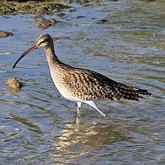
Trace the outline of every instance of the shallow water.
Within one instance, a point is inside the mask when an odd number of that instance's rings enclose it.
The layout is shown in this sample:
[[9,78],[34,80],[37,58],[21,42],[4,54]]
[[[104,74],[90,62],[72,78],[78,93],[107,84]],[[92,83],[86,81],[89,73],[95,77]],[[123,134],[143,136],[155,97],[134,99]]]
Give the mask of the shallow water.
[[[62,22],[45,30],[37,29],[32,15],[0,16],[1,25],[1,29],[14,32],[14,37],[0,39],[0,115],[0,163],[3,164],[110,164],[165,164],[165,96],[165,19],[165,4],[163,0],[147,3],[149,2],[139,1],[134,2],[127,0],[122,1],[112,2],[105,1],[101,4],[84,6],[76,4],[70,4],[76,9],[65,11],[66,15],[62,17],[52,16],[47,17],[55,18]],[[83,104],[82,114],[78,119],[76,116],[76,107],[74,103],[62,98],[54,86],[50,77],[46,59],[43,50],[37,50],[19,62],[16,69],[12,70],[12,66],[21,53],[31,46],[36,37],[43,33],[48,33],[53,36],[58,36],[62,38],[55,43],[56,53],[61,60],[71,65],[86,68],[97,71],[117,81],[149,90],[153,95],[146,97],[138,102],[130,101],[105,101],[99,102],[99,106],[108,115],[107,119],[102,118],[95,110]],[[16,77],[25,84],[20,92],[13,93],[4,85],[4,81],[11,77]]]

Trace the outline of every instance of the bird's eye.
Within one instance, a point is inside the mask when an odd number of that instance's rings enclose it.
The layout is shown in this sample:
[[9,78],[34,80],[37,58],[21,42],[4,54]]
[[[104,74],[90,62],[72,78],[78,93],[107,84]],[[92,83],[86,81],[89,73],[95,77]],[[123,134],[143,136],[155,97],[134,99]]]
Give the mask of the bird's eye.
[[47,42],[48,42],[48,39],[46,39],[42,41],[41,40],[40,44]]
[[45,42],[46,41],[44,40],[39,43],[41,44]]

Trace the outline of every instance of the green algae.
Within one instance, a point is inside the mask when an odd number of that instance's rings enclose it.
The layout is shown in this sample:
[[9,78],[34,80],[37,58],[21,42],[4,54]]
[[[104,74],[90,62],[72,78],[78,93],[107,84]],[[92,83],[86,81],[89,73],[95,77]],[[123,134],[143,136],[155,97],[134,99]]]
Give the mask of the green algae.
[[[66,0],[62,1],[58,0],[40,0],[34,1],[30,0],[14,0],[16,1],[8,0],[0,0],[0,15],[9,14],[20,14],[18,13],[25,14],[51,14],[62,11],[62,10],[72,8],[70,5],[70,3],[78,3],[84,5],[94,4],[102,2],[104,0]],[[119,1],[117,0],[110,0],[113,1]]]
[[51,14],[62,11],[63,9],[67,9],[71,8],[68,4],[58,3],[60,2],[54,1],[46,1],[40,2],[36,1],[20,2],[22,3],[15,1],[0,1],[0,13],[1,15],[6,14],[19,14],[17,13],[26,14]]

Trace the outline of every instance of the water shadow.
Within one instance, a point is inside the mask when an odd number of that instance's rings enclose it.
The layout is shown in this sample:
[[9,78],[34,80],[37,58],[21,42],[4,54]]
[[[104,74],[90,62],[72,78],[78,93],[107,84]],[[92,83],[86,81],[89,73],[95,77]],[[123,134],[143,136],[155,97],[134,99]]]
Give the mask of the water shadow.
[[[77,119],[66,124],[62,131],[63,133],[52,141],[51,144],[55,149],[55,151],[50,153],[50,157],[56,161],[56,162],[63,163],[74,163],[74,161],[78,159],[82,159],[87,157],[91,154],[98,151],[102,150],[106,150],[106,148],[114,143],[122,141],[128,141],[131,139],[125,135],[122,129],[119,125],[113,123],[107,122],[102,123],[98,122],[94,123],[93,122],[89,124],[85,121],[81,121],[81,120],[82,119],[78,118]],[[109,151],[109,154],[111,154],[111,151]]]

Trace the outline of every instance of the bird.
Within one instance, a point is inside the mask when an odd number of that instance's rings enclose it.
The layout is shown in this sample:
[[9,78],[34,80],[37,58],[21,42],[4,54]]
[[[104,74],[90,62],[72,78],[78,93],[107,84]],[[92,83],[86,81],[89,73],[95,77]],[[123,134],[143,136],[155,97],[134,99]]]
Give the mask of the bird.
[[119,100],[124,99],[131,100],[135,100],[137,101],[144,97],[141,95],[151,95],[151,93],[146,90],[135,87],[129,86],[111,79],[97,72],[83,68],[74,67],[62,62],[57,56],[55,52],[54,45],[52,37],[48,34],[41,34],[34,43],[32,47],[26,50],[17,60],[13,65],[12,69],[14,69],[19,61],[25,56],[29,53],[36,49],[40,48],[44,48],[52,79],[53,79],[54,84],[61,95],[65,98],[69,100],[77,102],[77,114],[79,117],[82,103],[85,103],[91,106],[99,112],[104,118],[108,116],[96,105],[96,101],[107,100]]

